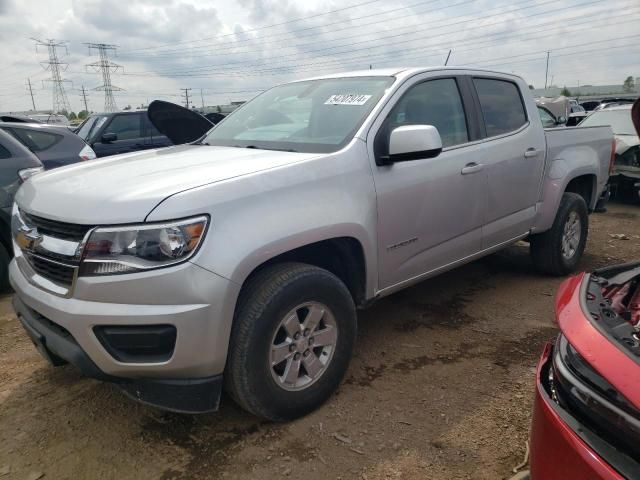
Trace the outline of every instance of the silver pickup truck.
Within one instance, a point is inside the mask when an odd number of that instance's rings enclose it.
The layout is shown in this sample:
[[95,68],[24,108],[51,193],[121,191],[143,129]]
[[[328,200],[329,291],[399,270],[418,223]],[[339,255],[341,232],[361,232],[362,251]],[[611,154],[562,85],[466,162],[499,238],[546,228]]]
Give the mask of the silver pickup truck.
[[[319,406],[338,386],[347,369],[356,336],[356,309],[429,277],[491,253],[522,239],[529,241],[535,266],[546,273],[562,275],[574,270],[586,245],[589,215],[608,179],[613,137],[609,127],[544,130],[526,83],[518,76],[488,71],[440,67],[434,68],[370,71],[327,76],[278,86],[251,100],[194,143],[78,164],[36,176],[20,187],[11,218],[15,256],[9,269],[17,315],[39,351],[55,365],[72,363],[88,376],[115,382],[134,399],[179,412],[203,412],[217,409],[223,387],[244,409],[269,420],[285,420],[301,416]],[[178,133],[186,123],[173,125]]]

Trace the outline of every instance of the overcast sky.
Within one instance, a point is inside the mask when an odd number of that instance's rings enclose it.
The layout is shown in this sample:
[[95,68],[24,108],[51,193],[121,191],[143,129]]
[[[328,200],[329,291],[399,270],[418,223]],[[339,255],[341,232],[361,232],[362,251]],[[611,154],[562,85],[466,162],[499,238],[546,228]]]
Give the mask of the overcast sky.
[[37,109],[52,108],[51,84],[44,81],[51,75],[38,63],[48,59],[46,48],[36,47],[32,38],[68,41],[68,53],[63,47],[58,50],[60,60],[69,64],[62,74],[72,111],[81,110],[80,87],[88,89],[89,109],[100,112],[104,104],[104,93],[92,89],[102,84],[102,77],[84,66],[97,60],[96,51],[90,53],[84,42],[114,43],[119,47],[111,60],[124,67],[112,73],[112,83],[125,90],[116,93],[117,107],[134,106],[159,98],[182,104],[180,88],[190,87],[194,103],[210,105],[251,98],[256,92],[282,82],[331,72],[380,67],[442,65],[450,48],[453,52],[449,65],[473,65],[518,73],[536,87],[544,87],[546,50],[551,50],[549,80],[558,86],[582,84],[621,84],[626,76],[640,77],[640,3],[636,0],[392,0],[326,0],[57,0],[0,0],[0,57],[3,62],[0,89],[0,111],[25,110],[32,106],[25,82],[31,79]]

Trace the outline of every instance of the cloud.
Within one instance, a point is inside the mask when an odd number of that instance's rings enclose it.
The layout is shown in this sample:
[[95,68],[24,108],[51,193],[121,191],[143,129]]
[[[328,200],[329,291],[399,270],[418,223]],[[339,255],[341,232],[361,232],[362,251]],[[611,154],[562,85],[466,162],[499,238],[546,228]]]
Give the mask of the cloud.
[[[45,50],[36,51],[30,37],[68,40],[69,54],[60,49],[59,58],[70,65],[63,75],[74,83],[67,90],[74,111],[80,108],[79,87],[93,88],[103,83],[100,75],[87,72],[83,66],[98,59],[93,51],[91,56],[83,41],[118,44],[117,55],[111,59],[124,67],[124,73],[113,72],[112,82],[126,90],[115,95],[118,105],[146,103],[148,99],[161,98],[180,103],[180,88],[191,87],[210,104],[246,99],[256,91],[284,81],[338,71],[376,67],[442,64],[450,48],[452,65],[472,64],[521,74],[535,86],[543,85],[546,50],[551,50],[551,72],[557,85],[621,83],[627,75],[640,76],[637,25],[640,18],[640,6],[632,0],[580,0],[571,4],[546,0],[493,0],[401,0],[397,2],[352,0],[346,5],[336,0],[243,0],[213,3],[209,0],[58,0],[54,2],[0,0],[0,51],[6,67],[0,87],[0,110],[28,108],[30,100],[23,85],[28,77],[36,87],[36,105],[42,109],[51,104],[50,86],[41,87],[48,74],[38,63],[48,58]],[[102,93],[90,90],[90,106],[99,111],[103,101]]]

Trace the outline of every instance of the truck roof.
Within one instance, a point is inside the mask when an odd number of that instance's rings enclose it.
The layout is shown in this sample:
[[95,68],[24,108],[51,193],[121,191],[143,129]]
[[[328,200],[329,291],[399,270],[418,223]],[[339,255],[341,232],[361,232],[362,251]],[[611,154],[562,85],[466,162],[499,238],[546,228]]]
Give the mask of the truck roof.
[[313,77],[305,78],[297,81],[302,81],[323,79],[353,77],[380,76],[392,76],[405,78],[417,74],[433,71],[462,71],[497,74],[510,76],[514,78],[521,79],[519,75],[487,69],[458,66],[431,66],[429,67],[400,67],[341,72]]

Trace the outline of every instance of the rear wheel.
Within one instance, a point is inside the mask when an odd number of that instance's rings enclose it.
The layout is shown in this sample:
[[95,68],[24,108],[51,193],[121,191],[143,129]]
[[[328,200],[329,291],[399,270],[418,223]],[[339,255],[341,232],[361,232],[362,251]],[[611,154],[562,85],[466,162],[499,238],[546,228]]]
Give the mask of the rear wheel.
[[585,248],[588,232],[588,212],[586,203],[582,196],[574,193],[564,193],[562,198],[553,224],[550,230],[530,237],[531,254],[535,266],[541,271],[548,274],[561,276],[573,272],[581,258]]
[[302,416],[318,407],[334,392],[346,372],[351,356],[356,334],[356,317],[354,303],[346,286],[332,273],[310,265],[288,263],[268,267],[248,282],[240,296],[233,327],[225,377],[226,389],[243,408],[258,416],[275,421],[288,420]]

